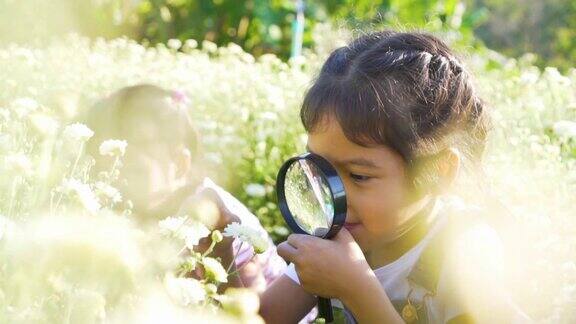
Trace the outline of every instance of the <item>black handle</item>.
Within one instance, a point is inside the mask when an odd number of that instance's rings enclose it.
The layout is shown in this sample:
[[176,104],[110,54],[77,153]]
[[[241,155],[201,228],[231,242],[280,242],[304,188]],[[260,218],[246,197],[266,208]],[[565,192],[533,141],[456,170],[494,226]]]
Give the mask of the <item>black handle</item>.
[[326,323],[330,323],[334,321],[332,308],[331,301],[330,299],[326,298],[319,297],[318,300],[319,316],[323,318],[324,318]]

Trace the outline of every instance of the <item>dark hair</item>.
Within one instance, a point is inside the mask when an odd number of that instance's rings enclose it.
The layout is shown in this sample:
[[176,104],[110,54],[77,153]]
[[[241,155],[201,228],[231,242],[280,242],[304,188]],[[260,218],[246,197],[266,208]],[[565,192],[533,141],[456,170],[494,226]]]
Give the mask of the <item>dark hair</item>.
[[355,39],[348,45],[334,50],[323,65],[311,88],[306,93],[300,113],[305,130],[312,133],[328,115],[335,117],[349,140],[362,146],[385,145],[398,152],[412,170],[421,161],[440,152],[448,146],[457,145],[467,159],[479,161],[483,152],[488,125],[483,102],[476,94],[469,74],[447,45],[433,35],[417,32],[380,31],[367,34]]
[[[111,139],[120,139],[127,140],[130,146],[137,146],[141,143],[145,145],[151,141],[160,141],[172,146],[176,143],[184,143],[194,158],[199,154],[199,146],[198,133],[185,109],[169,102],[176,97],[174,92],[165,89],[154,85],[146,84],[141,84],[122,88],[99,102],[88,111],[84,119],[87,125],[95,131],[94,137],[89,141],[87,151],[96,158],[99,144],[104,140]],[[167,100],[170,104],[164,105],[160,105],[153,100]]]

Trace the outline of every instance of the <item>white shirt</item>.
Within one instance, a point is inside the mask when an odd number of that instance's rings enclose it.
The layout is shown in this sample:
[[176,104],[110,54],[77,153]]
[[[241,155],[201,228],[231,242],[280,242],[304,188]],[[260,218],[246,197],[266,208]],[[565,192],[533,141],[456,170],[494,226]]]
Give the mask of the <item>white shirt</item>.
[[[446,303],[440,298],[433,298],[425,297],[428,291],[422,287],[410,282],[407,277],[419,259],[422,252],[434,236],[446,223],[448,212],[464,212],[468,206],[463,205],[462,201],[452,198],[440,199],[436,218],[431,228],[422,240],[399,258],[393,262],[373,270],[390,300],[405,300],[410,292],[410,300],[423,301],[423,307],[427,308],[428,323],[443,323],[464,312],[462,306],[457,303]],[[472,242],[476,237],[488,238],[499,243],[498,236],[494,229],[487,225],[482,225],[468,231]],[[450,289],[444,286],[447,281],[446,272],[442,270],[438,284],[438,296],[442,296],[442,290]],[[300,285],[299,280],[292,262],[283,273]],[[514,322],[522,323],[526,322],[527,318],[520,310]],[[345,309],[339,300],[332,299],[333,306]],[[349,312],[345,310],[345,314],[349,323],[356,323]]]

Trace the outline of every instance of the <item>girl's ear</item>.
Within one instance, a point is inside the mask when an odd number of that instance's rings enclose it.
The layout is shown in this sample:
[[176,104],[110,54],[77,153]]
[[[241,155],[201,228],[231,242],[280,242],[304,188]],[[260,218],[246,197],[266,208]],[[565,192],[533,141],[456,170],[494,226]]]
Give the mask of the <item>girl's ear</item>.
[[461,159],[461,154],[459,150],[454,147],[449,147],[446,151],[442,159],[439,163],[438,168],[438,177],[437,190],[441,192],[449,189],[452,184],[458,175],[460,169]]

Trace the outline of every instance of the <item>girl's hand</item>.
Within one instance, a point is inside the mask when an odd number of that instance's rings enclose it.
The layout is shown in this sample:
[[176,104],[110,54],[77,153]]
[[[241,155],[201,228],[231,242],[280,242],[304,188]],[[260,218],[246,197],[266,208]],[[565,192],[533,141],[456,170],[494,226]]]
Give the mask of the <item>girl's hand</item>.
[[302,234],[293,234],[289,236],[287,241],[280,244],[277,248],[278,254],[288,261],[294,263],[302,287],[308,292],[315,295],[343,299],[352,294],[355,287],[359,287],[363,280],[367,280],[372,276],[372,272],[360,248],[346,228],[342,228],[334,238],[329,240]]

